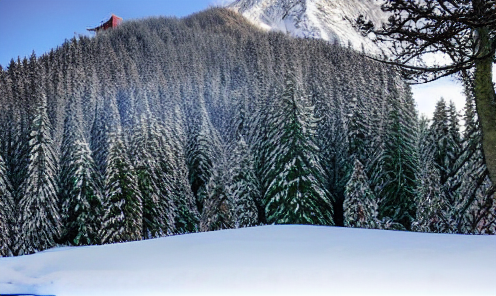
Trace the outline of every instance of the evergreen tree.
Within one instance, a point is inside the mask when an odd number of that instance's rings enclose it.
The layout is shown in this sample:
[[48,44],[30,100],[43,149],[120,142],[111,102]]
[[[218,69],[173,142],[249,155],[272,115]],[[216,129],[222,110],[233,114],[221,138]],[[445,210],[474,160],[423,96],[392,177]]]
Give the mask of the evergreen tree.
[[[429,151],[433,156],[436,167],[440,173],[440,182],[443,187],[447,184],[452,168],[451,163],[453,147],[451,147],[450,138],[450,120],[447,106],[443,97],[437,103],[433,117],[429,135],[430,147],[431,151]],[[446,192],[449,188],[445,188],[442,189]]]
[[232,177],[231,185],[229,187],[229,191],[232,196],[234,207],[234,213],[236,227],[245,227],[258,225],[258,216],[257,201],[261,198],[258,190],[259,186],[254,171],[254,163],[252,154],[247,144],[242,136],[241,136],[233,153],[232,167],[230,169],[230,174]]
[[14,204],[11,192],[12,189],[9,181],[7,177],[5,164],[1,155],[0,156],[0,257],[5,256],[11,256],[12,254],[11,245],[13,220],[14,218]]
[[313,117],[313,108],[306,97],[301,95],[294,78],[288,78],[276,112],[269,122],[271,130],[268,139],[271,143],[272,148],[267,155],[268,169],[266,173],[268,183],[267,190],[264,197],[268,223],[276,223],[317,224],[326,225],[333,224],[331,200],[331,195],[324,187],[322,178],[323,172],[317,157],[319,150],[315,143],[315,137],[317,120]]
[[61,149],[62,155],[60,163],[59,192],[59,196],[62,207],[62,220],[64,228],[63,241],[75,245],[90,245],[99,243],[98,233],[100,226],[101,205],[102,201],[99,180],[96,169],[89,146],[82,133],[79,121],[81,119],[76,102],[73,98],[70,107],[67,111],[62,145]]
[[161,165],[167,157],[164,151],[166,147],[160,145],[164,143],[163,136],[163,131],[147,107],[144,112],[140,117],[140,121],[136,123],[133,131],[132,148],[131,154],[134,161],[137,180],[137,184],[141,193],[143,205],[143,235],[148,238],[157,237],[169,234],[174,231],[173,201],[171,195],[173,186],[165,171],[162,171]]
[[161,147],[168,147],[166,154],[168,156],[161,164],[161,169],[171,180],[172,184],[171,193],[174,205],[174,233],[179,234],[198,231],[199,215],[195,201],[195,197],[192,191],[188,176],[188,167],[186,159],[186,139],[184,121],[179,107],[175,105],[173,117],[173,121],[164,126],[164,137],[162,138],[165,142],[160,144]]
[[143,237],[142,231],[143,227],[142,199],[133,167],[128,158],[119,128],[115,133],[109,134],[109,148],[107,160],[104,189],[104,211],[102,219],[102,227],[99,234],[101,238],[102,243],[112,243],[139,240]]
[[419,168],[417,174],[417,185],[415,201],[417,206],[416,217],[411,230],[422,232],[429,232],[442,233],[451,231],[452,223],[450,215],[450,208],[440,182],[440,177],[439,170],[435,167],[433,150],[430,146],[429,137],[428,119],[421,117],[420,126],[420,133],[418,144],[418,149],[420,157],[419,162]]
[[26,178],[21,186],[22,194],[19,207],[21,211],[20,222],[19,255],[29,254],[38,251],[44,250],[55,246],[55,240],[61,235],[61,221],[58,204],[56,174],[57,169],[56,164],[56,158],[51,137],[50,128],[50,123],[48,118],[46,98],[43,96],[37,107],[36,115],[31,125],[31,131],[29,139],[29,162],[27,170]]
[[234,203],[232,197],[229,193],[227,186],[228,182],[226,179],[226,168],[221,163],[214,166],[208,183],[206,184],[203,198],[204,204],[200,222],[200,231],[209,231],[234,228],[235,224],[234,209]]
[[412,228],[415,231],[423,232],[446,233],[450,232],[451,225],[450,217],[446,214],[450,211],[443,192],[439,184],[440,177],[439,172],[432,164],[427,163],[425,168],[420,168],[419,182],[419,186],[417,190],[416,203],[417,209],[415,221]]
[[346,185],[344,206],[343,204],[344,212],[344,225],[347,227],[372,228],[379,228],[380,224],[377,218],[378,212],[378,205],[372,190],[369,188],[368,179],[364,171],[364,167],[358,159],[356,159],[354,165],[354,169],[350,179]]
[[220,137],[216,129],[211,122],[203,100],[200,100],[199,106],[196,106],[196,114],[193,115],[195,120],[192,127],[189,132],[190,136],[187,151],[187,157],[189,172],[189,177],[192,190],[195,195],[198,212],[201,214],[203,210],[206,185],[210,180],[214,166],[220,153],[221,142]]
[[[381,197],[379,204],[379,218],[385,221],[389,219],[402,225],[409,230],[414,219],[416,210],[414,200],[416,183],[415,178],[417,166],[417,156],[415,147],[416,139],[418,135],[417,124],[417,119],[412,96],[409,89],[398,88],[392,89],[388,99],[389,107],[384,142],[384,148],[380,157],[381,165],[380,178],[380,185],[376,194]],[[391,85],[401,85],[398,82]]]

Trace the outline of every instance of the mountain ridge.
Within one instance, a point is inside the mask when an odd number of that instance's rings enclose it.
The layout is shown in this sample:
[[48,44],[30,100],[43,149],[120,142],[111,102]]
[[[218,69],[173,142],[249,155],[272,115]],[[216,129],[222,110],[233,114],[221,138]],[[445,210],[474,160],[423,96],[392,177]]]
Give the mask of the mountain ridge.
[[263,29],[283,32],[296,37],[321,39],[346,46],[350,46],[357,50],[363,50],[374,53],[379,51],[377,46],[370,40],[362,35],[354,29],[352,21],[360,15],[364,15],[368,19],[375,23],[379,23],[385,21],[386,15],[374,1],[366,0],[352,0],[348,1],[340,0],[246,0],[238,0],[226,6],[227,8],[237,12],[246,17],[250,22]]

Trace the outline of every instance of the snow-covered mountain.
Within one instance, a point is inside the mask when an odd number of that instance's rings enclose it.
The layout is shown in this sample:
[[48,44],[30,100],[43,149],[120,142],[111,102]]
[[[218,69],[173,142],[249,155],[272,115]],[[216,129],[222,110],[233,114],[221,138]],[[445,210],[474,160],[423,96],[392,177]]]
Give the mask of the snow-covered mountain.
[[376,1],[368,0],[236,0],[227,7],[240,13],[256,25],[264,29],[280,31],[299,37],[320,38],[332,42],[338,42],[345,45],[351,44],[356,50],[361,50],[363,45],[364,49],[369,52],[376,52],[377,48],[371,41],[361,35],[353,28],[352,23],[358,16],[362,14],[369,20],[375,23],[381,23],[385,18],[385,14],[380,8]]

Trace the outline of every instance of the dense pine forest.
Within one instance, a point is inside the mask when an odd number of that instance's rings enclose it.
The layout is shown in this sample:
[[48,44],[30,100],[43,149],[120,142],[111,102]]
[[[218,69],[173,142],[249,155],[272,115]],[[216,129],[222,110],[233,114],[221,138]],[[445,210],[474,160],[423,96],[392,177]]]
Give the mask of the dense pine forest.
[[89,245],[132,241],[184,233],[271,224],[312,224],[445,233],[492,234],[496,231],[496,206],[481,151],[481,140],[473,99],[468,90],[464,115],[458,114],[453,104],[440,99],[432,120],[418,117],[411,91],[394,69],[366,58],[359,52],[320,40],[291,38],[280,33],[261,32],[231,10],[215,8],[184,18],[154,18],[126,22],[118,28],[101,33],[92,38],[80,36],[39,57],[12,60],[7,69],[0,69],[0,255],[5,256],[28,254],[58,245]]

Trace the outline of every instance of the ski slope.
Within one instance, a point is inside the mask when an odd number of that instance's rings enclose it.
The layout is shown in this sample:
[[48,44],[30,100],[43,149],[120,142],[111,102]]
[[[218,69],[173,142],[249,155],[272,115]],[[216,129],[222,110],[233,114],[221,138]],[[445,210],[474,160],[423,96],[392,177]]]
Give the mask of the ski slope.
[[312,226],[268,226],[174,236],[145,241],[101,246],[57,248],[27,256],[0,259],[0,293],[29,293],[60,296],[69,295],[496,295],[496,236],[470,236],[403,232]]

